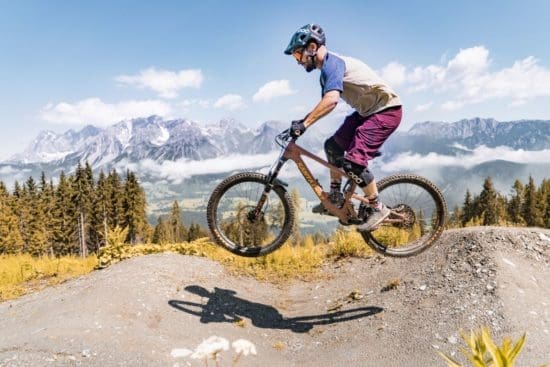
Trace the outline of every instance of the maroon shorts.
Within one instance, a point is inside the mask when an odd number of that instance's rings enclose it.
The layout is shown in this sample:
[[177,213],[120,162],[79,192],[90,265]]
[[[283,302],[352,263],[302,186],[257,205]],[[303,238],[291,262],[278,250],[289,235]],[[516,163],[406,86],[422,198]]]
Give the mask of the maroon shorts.
[[392,107],[364,118],[357,112],[347,116],[343,123],[334,135],[334,139],[339,146],[346,151],[345,159],[366,167],[369,160],[373,159],[381,146],[390,135],[394,132],[401,122],[402,114],[402,106]]

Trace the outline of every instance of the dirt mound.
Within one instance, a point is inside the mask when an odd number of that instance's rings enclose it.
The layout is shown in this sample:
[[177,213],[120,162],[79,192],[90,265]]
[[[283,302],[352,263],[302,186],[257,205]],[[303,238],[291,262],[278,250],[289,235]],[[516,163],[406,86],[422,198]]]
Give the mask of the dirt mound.
[[[258,355],[240,358],[238,366],[295,366],[422,366],[445,365],[435,351],[457,352],[461,343],[458,331],[489,325],[497,339],[506,334],[517,338],[524,330],[528,332],[527,344],[518,361],[518,366],[537,366],[550,360],[550,231],[541,229],[483,228],[447,231],[432,249],[413,258],[395,259],[377,256],[369,259],[350,259],[328,264],[323,270],[326,279],[311,282],[297,281],[282,285],[259,282],[252,278],[231,276],[218,264],[207,259],[173,254],[153,255],[134,258],[81,278],[0,305],[0,366],[201,366],[205,362],[179,356],[214,334],[232,341],[242,338],[255,343]],[[231,365],[235,353],[228,351],[220,354],[222,366]]]

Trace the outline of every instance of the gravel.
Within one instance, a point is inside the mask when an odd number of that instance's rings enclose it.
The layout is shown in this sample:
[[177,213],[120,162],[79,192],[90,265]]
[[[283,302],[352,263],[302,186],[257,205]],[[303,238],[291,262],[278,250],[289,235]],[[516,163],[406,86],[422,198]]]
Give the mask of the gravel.
[[240,355],[237,366],[441,366],[446,365],[436,351],[447,353],[460,360],[461,332],[488,325],[498,343],[505,336],[518,337],[524,332],[528,333],[527,342],[517,362],[517,366],[537,366],[550,361],[550,231],[542,229],[478,227],[447,231],[433,248],[413,258],[397,259],[377,256],[367,259],[345,259],[327,264],[323,270],[324,279],[276,284],[258,281],[249,277],[229,275],[221,265],[207,259],[173,254],[152,255],[134,258],[57,286],[0,304],[0,366],[205,366],[205,361],[191,358],[202,342],[213,336],[228,349],[217,353],[221,367],[231,365],[238,354],[229,346],[238,339],[246,339],[254,344],[257,355]]

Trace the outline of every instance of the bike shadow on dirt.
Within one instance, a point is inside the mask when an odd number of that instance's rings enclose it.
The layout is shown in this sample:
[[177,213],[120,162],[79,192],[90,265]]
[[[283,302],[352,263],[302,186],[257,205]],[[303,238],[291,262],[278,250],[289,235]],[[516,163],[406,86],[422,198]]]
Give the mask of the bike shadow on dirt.
[[316,315],[302,316],[290,318],[286,318],[273,306],[250,301],[236,296],[237,292],[230,290],[215,287],[213,293],[203,287],[194,285],[184,288],[189,292],[208,299],[207,304],[178,300],[169,300],[169,305],[181,311],[200,317],[200,322],[204,323],[217,322],[226,322],[231,323],[238,322],[247,317],[254,326],[261,328],[278,329],[288,329],[294,332],[307,332],[317,325],[325,325],[353,320],[371,316],[384,310],[379,307],[361,307]]

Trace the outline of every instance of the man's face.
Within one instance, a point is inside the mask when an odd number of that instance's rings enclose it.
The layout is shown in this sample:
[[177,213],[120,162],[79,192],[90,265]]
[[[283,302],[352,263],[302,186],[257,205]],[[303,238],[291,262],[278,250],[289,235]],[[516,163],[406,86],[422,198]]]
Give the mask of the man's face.
[[304,67],[304,69],[308,72],[310,72],[315,69],[315,65],[313,59],[306,54],[304,48],[296,49],[293,53],[294,58],[296,59],[297,63]]

